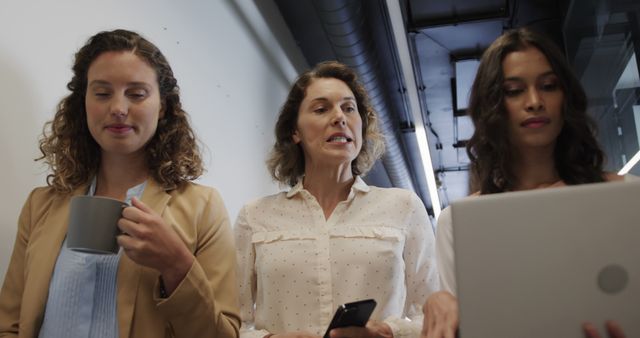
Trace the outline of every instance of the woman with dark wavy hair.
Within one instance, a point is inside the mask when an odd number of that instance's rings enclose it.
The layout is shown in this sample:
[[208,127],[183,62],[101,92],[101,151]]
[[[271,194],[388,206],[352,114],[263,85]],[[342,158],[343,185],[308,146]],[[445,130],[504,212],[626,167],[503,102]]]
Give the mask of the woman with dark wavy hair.
[[[157,47],[136,33],[124,29],[97,33],[76,53],[72,79],[67,86],[71,93],[60,102],[53,120],[46,124],[40,141],[41,159],[49,165],[48,186],[34,189],[25,203],[19,219],[19,228],[11,260],[0,295],[0,333],[25,337],[237,337],[239,328],[235,259],[228,217],[220,196],[214,189],[191,183],[204,172],[196,138],[180,102],[179,89],[169,63]],[[101,196],[128,202],[117,225],[123,233],[116,238],[121,250],[116,255],[101,255],[72,251],[66,245],[70,198],[79,195]]]
[[530,188],[526,186],[518,186],[522,183],[518,175],[520,162],[519,149],[509,134],[508,104],[520,96],[522,89],[514,85],[512,90],[507,88],[516,82],[510,80],[503,70],[503,60],[511,53],[533,47],[547,60],[552,81],[541,82],[541,93],[562,93],[560,126],[558,135],[553,134],[553,168],[558,179],[568,185],[601,182],[606,179],[602,170],[604,156],[595,137],[595,126],[587,114],[587,100],[585,92],[560,51],[551,41],[527,29],[521,29],[506,34],[494,42],[483,55],[472,90],[468,111],[476,130],[466,146],[471,161],[472,189],[484,194]]
[[240,335],[245,338],[280,337],[319,337],[326,331],[337,305],[374,297],[378,305],[366,327],[354,327],[331,330],[330,337],[410,337],[419,335],[421,319],[420,305],[427,295],[438,288],[438,277],[433,258],[434,236],[424,204],[414,193],[400,189],[384,189],[367,185],[359,175],[365,175],[382,153],[384,145],[377,123],[376,114],[354,71],[339,62],[324,62],[301,75],[293,85],[282,108],[275,128],[276,140],[268,166],[275,180],[292,188],[288,191],[265,197],[244,206],[239,215],[235,227],[240,283],[240,297],[243,328]]
[[[583,89],[559,49],[548,39],[526,28],[507,31],[490,45],[482,57],[470,95],[469,112],[475,127],[475,131],[466,148],[471,161],[471,177],[474,196],[512,191],[537,189],[598,182],[623,180],[624,177],[603,171],[604,156],[595,137],[595,126],[587,114],[587,99]],[[432,294],[424,305],[425,321],[423,327],[423,337],[454,337],[458,322],[451,213],[447,207],[439,217],[437,232],[437,258],[440,271],[442,291]],[[622,331],[616,322],[607,322],[610,337],[622,337]],[[585,334],[589,337],[600,337],[593,324],[585,324]]]

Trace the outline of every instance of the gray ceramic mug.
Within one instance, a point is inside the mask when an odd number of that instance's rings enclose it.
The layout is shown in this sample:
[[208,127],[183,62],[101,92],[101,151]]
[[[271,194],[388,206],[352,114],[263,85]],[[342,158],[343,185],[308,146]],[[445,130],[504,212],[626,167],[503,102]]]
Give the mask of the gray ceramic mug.
[[117,236],[121,233],[117,225],[118,220],[122,217],[123,208],[128,205],[123,202],[112,198],[93,196],[85,196],[76,196],[71,199],[69,217],[69,223],[67,235],[67,247],[72,250],[88,253],[99,254],[114,254],[118,253],[119,247],[117,243]]

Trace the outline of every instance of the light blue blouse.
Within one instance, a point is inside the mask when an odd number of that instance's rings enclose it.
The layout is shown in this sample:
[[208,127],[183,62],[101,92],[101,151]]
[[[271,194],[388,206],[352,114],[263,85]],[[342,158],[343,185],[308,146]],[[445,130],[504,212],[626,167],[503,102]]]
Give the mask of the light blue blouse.
[[[118,264],[122,254],[122,250],[116,255],[102,255],[85,253],[73,251],[67,248],[65,239],[61,248],[54,270],[50,284],[43,323],[39,334],[40,338],[86,337],[99,338],[118,338],[118,325],[116,307],[116,298],[117,292],[116,283]],[[128,189],[125,202],[130,204],[133,197],[141,198],[146,182]],[[96,182],[94,178],[87,194],[91,196],[95,194]]]

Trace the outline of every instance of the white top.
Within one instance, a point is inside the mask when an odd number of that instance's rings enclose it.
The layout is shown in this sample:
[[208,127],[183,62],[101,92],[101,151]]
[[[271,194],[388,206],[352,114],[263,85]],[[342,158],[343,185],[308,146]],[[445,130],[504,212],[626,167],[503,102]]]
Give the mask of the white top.
[[[51,279],[43,321],[38,338],[57,338],[70,337],[72,332],[74,337],[113,338],[118,337],[118,326],[116,306],[116,281],[118,266],[123,250],[114,255],[105,255],[79,252],[68,249],[66,237],[61,247]],[[126,193],[125,203],[130,204],[133,197],[141,198],[147,181],[128,189]],[[94,176],[87,195],[95,196],[96,180]]]
[[[455,295],[456,295],[457,286],[455,272],[455,261],[453,245],[452,224],[451,208],[449,206],[442,211],[437,221],[436,240],[436,257],[438,268],[440,275],[440,283],[442,290],[448,291]],[[637,180],[638,177],[631,175],[625,175],[623,180],[628,181]],[[474,198],[472,195],[466,198]]]
[[266,197],[243,206],[234,229],[238,253],[241,313],[242,319],[241,338],[262,337],[269,333],[304,331],[319,335],[324,333],[337,307],[341,304],[374,297],[378,304],[371,319],[385,321],[391,328],[395,337],[418,337],[422,324],[421,306],[429,294],[439,289],[437,272],[434,260],[435,240],[427,213],[421,200],[412,192],[394,188],[386,189],[369,186],[357,177],[346,200],[339,203],[328,220],[314,197],[299,183],[289,191]]

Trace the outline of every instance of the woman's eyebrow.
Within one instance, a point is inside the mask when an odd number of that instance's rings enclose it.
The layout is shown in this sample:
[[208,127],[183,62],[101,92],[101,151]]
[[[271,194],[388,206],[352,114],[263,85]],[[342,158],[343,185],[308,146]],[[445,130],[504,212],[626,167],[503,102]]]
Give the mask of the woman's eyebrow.
[[555,72],[551,71],[547,71],[549,72],[546,72],[538,76],[538,78],[542,78],[551,76],[555,76],[556,75]]
[[133,81],[126,84],[129,86],[142,86],[147,87],[152,86],[149,83],[140,81]]
[[[104,80],[100,80],[99,79],[91,81],[88,85],[88,87],[97,86],[111,86],[113,85],[109,82]],[[140,81],[130,81],[132,82],[127,82],[126,86],[135,87],[143,87],[147,88],[152,86],[146,82]]]
[[315,102],[319,101],[320,102],[327,102],[329,101],[328,98],[324,97],[318,97],[311,99],[311,102]]
[[[504,81],[524,81],[524,78],[520,76],[511,76],[505,78]],[[554,71],[552,70],[550,70],[538,75],[536,78],[546,77],[552,75],[556,75]]]
[[94,80],[90,82],[88,86],[101,85],[106,85],[110,86],[112,84],[107,81],[101,80]]

